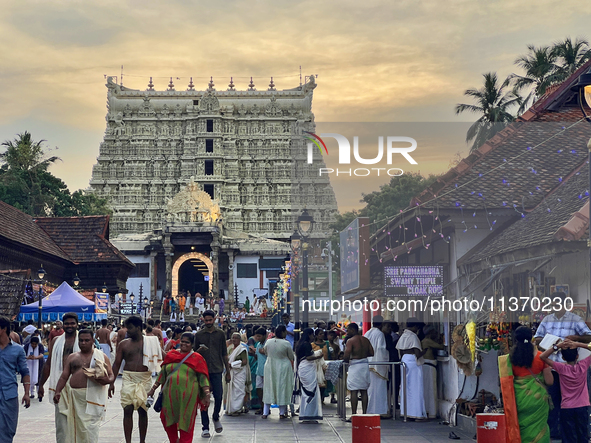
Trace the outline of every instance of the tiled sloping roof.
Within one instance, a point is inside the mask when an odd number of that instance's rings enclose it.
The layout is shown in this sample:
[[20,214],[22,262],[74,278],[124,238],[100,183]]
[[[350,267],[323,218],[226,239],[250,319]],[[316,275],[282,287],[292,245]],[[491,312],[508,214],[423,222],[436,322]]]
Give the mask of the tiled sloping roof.
[[29,270],[16,270],[14,271],[4,271],[0,272],[0,314],[10,318],[17,313],[24,297],[26,280],[29,276]]
[[585,205],[589,198],[584,194],[588,188],[589,178],[588,170],[586,165],[561,184],[559,188],[531,212],[510,226],[483,247],[478,249],[474,255],[465,261],[473,263],[501,254],[554,242],[554,235],[558,229],[568,223],[575,213]]
[[[573,93],[570,89],[578,80],[579,76],[591,68],[591,59],[570,77],[547,93],[516,121],[503,130],[441,177],[432,185],[411,201],[411,207],[423,202],[428,207],[462,207],[467,209],[512,207],[516,205],[521,209],[531,209],[541,202],[546,194],[559,185],[561,177],[565,177],[587,158],[586,144],[591,134],[591,126],[584,121],[537,147],[542,142],[559,133],[562,127],[568,127],[583,117],[581,110],[572,104],[559,107],[573,97]],[[521,153],[526,153],[510,165],[507,161]],[[437,201],[426,203],[437,196]]]
[[127,257],[112,245],[104,236],[108,231],[109,216],[87,216],[85,217],[45,217],[36,219],[36,224],[47,233],[74,262],[79,263],[113,262],[124,261],[131,264]]
[[46,232],[37,225],[32,217],[11,206],[4,202],[0,201],[0,238],[3,237],[9,240],[60,258],[71,261],[67,254],[46,234]]
[[[584,120],[562,132],[563,127],[568,127],[583,117],[579,108],[567,107],[558,112],[545,112],[535,117],[532,121],[515,123],[500,133],[446,174],[433,185],[413,200],[412,204],[427,202],[438,194],[438,202],[426,203],[426,207],[461,207],[471,209],[484,208],[500,208],[517,206],[519,210],[531,209],[540,203],[547,194],[557,187],[564,178],[587,159],[586,145],[591,135],[591,126]],[[523,155],[514,161],[508,161],[523,152]],[[553,139],[538,145],[556,134]]]

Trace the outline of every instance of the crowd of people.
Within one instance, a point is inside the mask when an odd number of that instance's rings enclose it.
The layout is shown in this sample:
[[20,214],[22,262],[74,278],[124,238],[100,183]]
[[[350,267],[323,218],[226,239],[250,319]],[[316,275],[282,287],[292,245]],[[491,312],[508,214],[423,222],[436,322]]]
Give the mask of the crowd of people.
[[[316,322],[314,328],[306,328],[298,335],[289,314],[283,314],[280,325],[270,328],[247,325],[241,328],[227,321],[222,325],[216,311],[203,310],[199,324],[165,323],[150,319],[145,323],[137,316],[128,317],[119,329],[104,320],[98,328],[79,323],[77,314],[68,313],[52,327],[38,330],[31,321],[23,330],[3,317],[0,322],[0,424],[11,442],[16,430],[18,407],[16,372],[20,374],[26,391],[21,402],[28,408],[36,394],[42,402],[47,384],[49,401],[55,405],[56,442],[61,443],[99,442],[99,428],[107,407],[107,398],[114,394],[116,377],[121,375],[120,401],[123,412],[123,431],[126,442],[131,442],[134,412],[138,413],[140,443],[146,442],[149,409],[153,403],[171,443],[192,441],[198,412],[201,420],[201,436],[207,438],[223,431],[222,415],[237,416],[252,411],[266,420],[277,406],[280,420],[298,416],[301,421],[316,423],[322,420],[325,401],[337,402],[335,385],[343,362],[348,362],[346,385],[353,415],[357,413],[360,399],[361,412],[391,418],[396,406],[411,420],[424,421],[437,416],[436,351],[445,348],[436,329],[413,318],[407,319],[402,335],[398,324],[375,315],[369,330],[363,335],[357,323],[350,323],[345,330],[334,322]],[[589,401],[586,378],[591,358],[578,359],[577,348],[587,347],[591,332],[587,326],[557,313],[557,318],[542,322],[535,334],[526,325],[515,329],[511,354],[499,358],[501,386],[510,432],[517,433],[522,442],[549,442],[553,426],[562,425],[560,436],[565,443],[585,441]],[[560,333],[564,340],[542,353],[533,345],[550,331]],[[406,383],[401,383],[400,366],[380,364],[376,362],[405,362]],[[547,387],[557,389],[560,400],[556,403]],[[561,321],[569,321],[569,329],[560,326]],[[47,362],[43,357],[46,348],[48,352]]]
[[164,295],[162,305],[162,314],[172,322],[185,322],[185,315],[194,316],[201,316],[207,309],[215,312],[219,319],[242,325],[247,317],[257,316],[265,318],[270,314],[270,310],[267,301],[266,297],[254,297],[252,304],[249,297],[247,296],[242,308],[235,307],[227,313],[225,309],[226,302],[224,296],[213,297],[211,294],[206,297],[197,292],[193,297],[190,291],[182,290],[176,297],[167,292]]

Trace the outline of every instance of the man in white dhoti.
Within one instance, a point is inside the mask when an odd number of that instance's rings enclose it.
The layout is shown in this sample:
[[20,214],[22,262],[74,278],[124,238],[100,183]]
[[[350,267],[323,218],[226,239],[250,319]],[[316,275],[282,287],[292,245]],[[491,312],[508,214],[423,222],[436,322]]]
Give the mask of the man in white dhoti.
[[349,362],[349,367],[347,377],[347,388],[351,393],[351,403],[352,415],[357,414],[358,395],[361,396],[363,414],[367,414],[368,404],[368,398],[367,391],[370,385],[370,374],[368,358],[374,355],[373,347],[368,339],[359,334],[359,329],[357,323],[350,323],[347,328],[347,340],[343,358],[344,362]]
[[57,385],[53,399],[54,403],[59,406],[60,413],[66,416],[68,420],[67,436],[70,443],[98,443],[100,424],[106,411],[107,395],[108,386],[115,378],[112,371],[108,357],[100,350],[94,348],[93,334],[89,329],[80,330],[78,337],[80,352],[72,353],[67,359],[62,373]]
[[384,418],[391,418],[387,384],[389,373],[389,366],[385,365],[371,365],[372,361],[389,362],[389,354],[387,350],[384,334],[381,330],[383,319],[380,315],[373,316],[372,328],[364,335],[370,342],[374,350],[374,355],[368,359],[370,366],[370,386],[368,390],[368,405],[367,414],[379,414]]
[[[53,403],[53,397],[59,379],[63,371],[65,362],[71,353],[80,351],[77,332],[78,326],[78,316],[74,313],[67,313],[62,316],[63,324],[64,334],[55,337],[49,345],[49,357],[43,368],[43,373],[39,385],[38,393],[39,397],[44,397],[44,384],[49,378],[49,401]],[[68,425],[67,418],[64,414],[60,413],[57,403],[55,409],[56,443],[68,443]]]
[[407,320],[405,329],[396,346],[401,355],[401,361],[405,363],[406,367],[406,391],[402,382],[401,386],[400,405],[401,414],[419,421],[424,421],[428,420],[426,413],[425,407],[423,385],[423,355],[427,352],[423,350],[419,339],[417,333],[422,324],[417,318],[412,317]]

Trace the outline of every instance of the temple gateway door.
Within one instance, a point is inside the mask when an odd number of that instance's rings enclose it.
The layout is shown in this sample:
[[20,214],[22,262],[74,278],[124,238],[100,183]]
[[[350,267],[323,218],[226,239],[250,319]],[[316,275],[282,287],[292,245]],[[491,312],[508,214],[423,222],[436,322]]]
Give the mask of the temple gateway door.
[[[197,289],[203,296],[207,296],[212,290],[213,282],[213,263],[207,255],[197,252],[190,252],[178,257],[173,266],[172,271],[172,295],[177,296],[181,289],[190,290],[193,296],[196,287],[207,289],[205,293]],[[191,287],[179,287],[180,279],[182,275],[182,283]],[[195,272],[198,272],[201,276],[196,276]],[[181,267],[183,267],[183,271],[181,276]],[[193,268],[195,271],[188,268],[189,267]]]

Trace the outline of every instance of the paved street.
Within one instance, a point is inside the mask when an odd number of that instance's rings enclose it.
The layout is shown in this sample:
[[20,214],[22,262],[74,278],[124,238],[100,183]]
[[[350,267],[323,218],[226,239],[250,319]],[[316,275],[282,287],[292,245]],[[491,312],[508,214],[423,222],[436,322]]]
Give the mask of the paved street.
[[[274,408],[268,420],[262,420],[260,416],[255,416],[253,412],[239,417],[222,417],[224,431],[220,434],[213,434],[209,441],[219,443],[237,441],[241,443],[268,442],[278,443],[287,442],[315,442],[319,443],[352,442],[351,424],[341,421],[336,415],[336,405],[325,405],[324,409],[325,419],[319,424],[303,424],[296,420],[279,420],[278,410]],[[432,442],[449,442],[448,435],[452,430],[465,441],[471,441],[472,437],[462,433],[455,429],[440,425],[436,420],[426,423],[404,423],[400,421],[382,420],[381,442],[421,443]],[[21,407],[18,429],[14,443],[48,443],[55,442],[54,409],[45,398],[40,404],[36,398],[28,410]],[[117,378],[115,398],[110,399],[105,421],[101,428],[100,443],[123,443],[122,414],[118,396],[122,378]],[[150,409],[147,442],[168,443],[167,438],[157,413]],[[200,422],[198,418],[193,442],[208,441],[200,437]],[[139,442],[136,413],[133,442]]]

